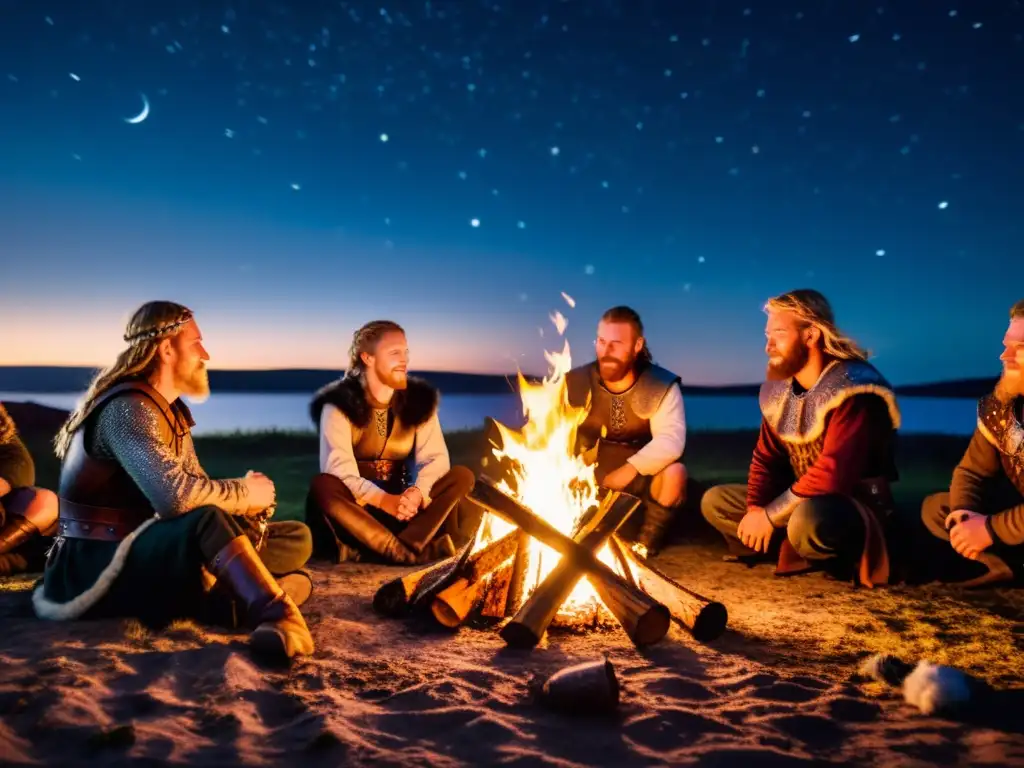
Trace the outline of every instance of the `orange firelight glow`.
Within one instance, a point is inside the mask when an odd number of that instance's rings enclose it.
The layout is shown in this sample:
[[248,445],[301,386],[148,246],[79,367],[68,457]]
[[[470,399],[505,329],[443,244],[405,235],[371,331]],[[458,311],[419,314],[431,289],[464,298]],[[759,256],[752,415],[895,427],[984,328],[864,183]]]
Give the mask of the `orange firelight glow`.
[[[582,407],[573,407],[569,402],[565,376],[572,367],[569,343],[565,341],[562,352],[544,352],[550,371],[542,381],[533,385],[519,373],[518,382],[526,422],[521,430],[513,430],[502,424],[497,424],[503,443],[502,449],[491,448],[495,458],[507,457],[513,464],[514,483],[510,485],[502,478],[497,487],[567,536],[572,536],[585,512],[598,504],[599,488],[595,478],[595,467],[575,452],[577,430],[589,413],[589,401]],[[526,599],[556,566],[562,557],[558,552],[531,537],[522,593]],[[559,609],[559,615],[569,616],[604,606],[587,577],[582,577]],[[489,513],[480,528],[474,549],[478,550],[514,530],[512,525]],[[606,543],[597,553],[599,559],[621,575],[621,569]],[[560,334],[564,334],[567,321],[561,313],[556,312],[550,316]],[[571,297],[566,297],[572,307]]]

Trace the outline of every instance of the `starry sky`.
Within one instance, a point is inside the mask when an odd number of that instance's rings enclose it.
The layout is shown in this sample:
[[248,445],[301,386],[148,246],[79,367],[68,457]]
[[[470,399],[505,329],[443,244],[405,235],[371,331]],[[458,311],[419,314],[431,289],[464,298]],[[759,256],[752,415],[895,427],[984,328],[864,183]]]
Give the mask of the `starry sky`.
[[1024,8],[1020,2],[629,0],[348,0],[304,3],[101,0],[6,0],[0,26],[0,199],[4,200],[0,266],[0,364],[106,364],[117,353],[127,313],[151,298],[170,298],[195,308],[216,368],[343,367],[351,331],[366,320],[389,316],[408,327],[414,368],[479,372],[544,371],[543,350],[562,347],[548,314],[564,311],[575,363],[590,359],[596,321],[606,307],[626,302],[642,313],[656,359],[693,384],[752,382],[763,377],[764,299],[795,287],[815,287],[831,298],[841,327],[874,351],[877,366],[896,384],[994,374],[1009,306],[1024,295],[1020,272],[1024,162]]

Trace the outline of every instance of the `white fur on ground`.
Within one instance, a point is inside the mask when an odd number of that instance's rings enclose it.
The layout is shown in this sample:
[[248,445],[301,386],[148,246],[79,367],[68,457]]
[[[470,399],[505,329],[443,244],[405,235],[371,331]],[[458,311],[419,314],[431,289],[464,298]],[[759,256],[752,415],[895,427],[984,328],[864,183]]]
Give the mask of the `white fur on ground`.
[[968,703],[971,698],[971,679],[965,674],[953,668],[934,664],[927,661],[920,661],[903,683],[904,700],[918,708],[926,715],[952,711]]

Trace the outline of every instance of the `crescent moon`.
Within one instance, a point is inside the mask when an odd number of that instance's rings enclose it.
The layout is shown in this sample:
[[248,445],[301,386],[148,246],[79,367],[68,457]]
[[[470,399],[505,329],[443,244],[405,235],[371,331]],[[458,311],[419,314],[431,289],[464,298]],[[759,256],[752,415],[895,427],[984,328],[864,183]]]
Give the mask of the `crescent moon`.
[[125,121],[130,124],[137,124],[143,122],[148,117],[150,108],[149,102],[144,94],[140,94],[143,101],[143,109],[139,114],[131,118],[125,118]]

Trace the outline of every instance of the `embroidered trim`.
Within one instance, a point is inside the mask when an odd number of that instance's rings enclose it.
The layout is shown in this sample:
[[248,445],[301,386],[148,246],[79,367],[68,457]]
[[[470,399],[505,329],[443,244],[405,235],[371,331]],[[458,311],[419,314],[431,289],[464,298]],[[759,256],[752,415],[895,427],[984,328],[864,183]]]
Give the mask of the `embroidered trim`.
[[[825,427],[825,416],[837,407],[841,405],[850,397],[863,394],[874,394],[880,396],[886,403],[893,428],[899,430],[901,423],[901,416],[894,393],[890,390],[884,387],[872,384],[847,386],[830,400],[819,411],[820,416],[810,431],[801,437],[785,437],[784,441],[792,443],[811,443],[823,434]],[[777,428],[777,421],[771,425],[773,429]]]

